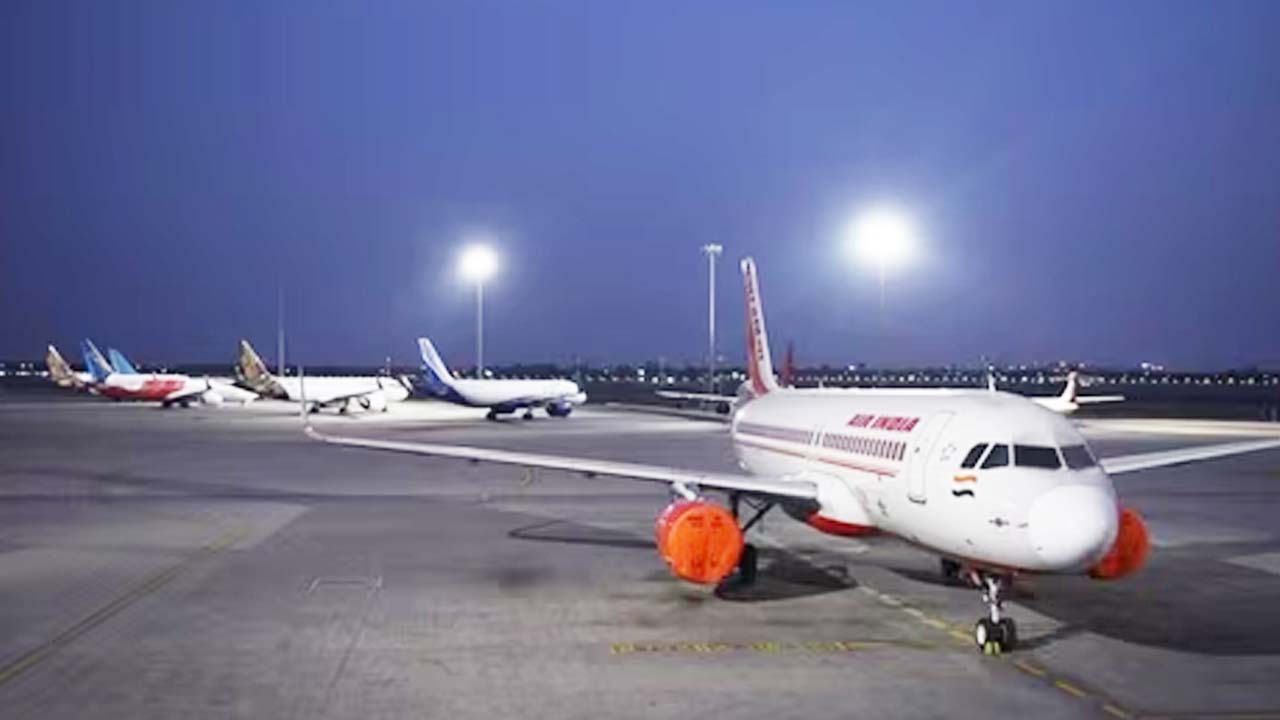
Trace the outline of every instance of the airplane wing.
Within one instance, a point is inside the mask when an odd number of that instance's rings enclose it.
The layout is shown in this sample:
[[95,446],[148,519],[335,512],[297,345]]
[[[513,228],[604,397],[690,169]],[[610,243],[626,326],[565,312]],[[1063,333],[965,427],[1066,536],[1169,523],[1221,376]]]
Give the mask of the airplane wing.
[[1280,439],[1269,439],[1208,445],[1106,458],[1099,461],[1106,474],[1112,475],[1215,459],[1246,453],[1276,448],[1280,448]]
[[1074,401],[1077,405],[1081,405],[1101,403],[1122,402],[1126,400],[1126,397],[1122,395],[1077,395]]
[[440,444],[416,443],[326,435],[318,432],[309,423],[304,430],[310,437],[328,444],[418,455],[445,457],[539,469],[555,470],[592,476],[605,476],[687,486],[694,486],[783,498],[811,500],[818,498],[818,488],[813,482],[761,478],[744,475],[702,472],[669,467],[633,463]]

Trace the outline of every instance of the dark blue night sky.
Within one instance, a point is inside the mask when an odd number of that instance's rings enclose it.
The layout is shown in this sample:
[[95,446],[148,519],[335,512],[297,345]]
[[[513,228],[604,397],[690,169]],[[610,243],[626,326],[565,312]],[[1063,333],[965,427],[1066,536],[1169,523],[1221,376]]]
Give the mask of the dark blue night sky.
[[[165,2],[7,2],[0,18],[0,356],[37,357],[51,340],[70,352],[83,334],[126,350],[142,361],[227,361],[244,335],[272,356],[278,286],[286,288],[291,357],[311,364],[413,359],[413,336],[428,332],[455,366],[473,359],[472,294],[454,277],[455,254],[468,231],[495,235],[506,264],[488,292],[488,357],[491,361],[701,359],[705,340],[705,242],[725,245],[719,292],[725,356],[741,359],[742,306],[736,259],[757,256],[774,348],[793,338],[802,362],[974,363],[981,354],[1008,361],[1072,359],[1124,365],[1150,360],[1191,368],[1280,363],[1280,2],[1085,3],[695,2],[207,3]],[[875,273],[850,262],[841,249],[842,230],[860,207],[889,202],[912,215],[926,245],[918,262],[889,277],[887,310],[879,316]]]

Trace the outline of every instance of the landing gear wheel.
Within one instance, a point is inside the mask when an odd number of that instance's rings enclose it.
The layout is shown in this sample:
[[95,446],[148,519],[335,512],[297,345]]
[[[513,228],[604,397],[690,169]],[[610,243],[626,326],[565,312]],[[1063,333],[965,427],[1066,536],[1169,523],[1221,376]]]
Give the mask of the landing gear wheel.
[[753,544],[748,543],[744,544],[738,565],[738,582],[743,585],[750,585],[754,584],[757,578],[758,564],[758,552],[756,548]]
[[496,411],[491,409],[486,415],[486,419],[491,421],[495,421],[498,419],[498,415]]
[[974,629],[974,637],[977,648],[985,655],[999,655],[1003,649],[999,639],[1000,631],[999,627],[986,618],[982,618],[976,623]]
[[534,419],[534,415],[531,409],[525,412],[522,417],[526,421]]
[[974,625],[974,639],[979,650],[988,655],[996,655],[1013,650],[1017,643],[1017,631],[1013,619],[1002,616],[1002,595],[1011,581],[1011,577],[985,573],[974,569],[970,576],[971,582],[983,590],[983,602],[987,605],[989,616],[981,619]]
[[1008,651],[1014,650],[1017,646],[1017,633],[1016,626],[1012,618],[1005,617],[1000,620],[997,626],[1000,631],[1003,650]]

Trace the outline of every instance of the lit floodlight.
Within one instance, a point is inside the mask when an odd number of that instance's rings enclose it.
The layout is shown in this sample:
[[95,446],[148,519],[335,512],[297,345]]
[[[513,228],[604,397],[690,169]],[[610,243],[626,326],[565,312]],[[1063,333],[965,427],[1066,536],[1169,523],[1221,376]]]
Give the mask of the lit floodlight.
[[497,271],[498,263],[498,257],[494,250],[485,244],[474,244],[465,247],[460,257],[459,269],[463,278],[469,281],[481,284],[490,278]]
[[852,225],[849,240],[858,259],[874,266],[881,272],[903,265],[912,258],[915,248],[915,232],[909,220],[898,212],[886,209],[876,209],[863,214]]

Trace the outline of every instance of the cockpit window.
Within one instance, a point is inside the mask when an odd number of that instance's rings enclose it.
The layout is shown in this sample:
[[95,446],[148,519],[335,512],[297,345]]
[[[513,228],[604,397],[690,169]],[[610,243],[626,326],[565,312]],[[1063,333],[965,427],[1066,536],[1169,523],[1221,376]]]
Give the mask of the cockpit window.
[[1057,469],[1061,467],[1061,462],[1055,447],[1023,445],[1014,445],[1014,458],[1016,466],[1049,469]]
[[987,443],[981,443],[974,446],[965,457],[961,464],[961,468],[972,468],[976,466],[983,453],[987,447]]
[[1092,467],[1097,464],[1095,459],[1085,445],[1074,445],[1072,446],[1065,446],[1061,448],[1062,455],[1068,468],[1073,469],[1080,469]]
[[984,469],[1007,466],[1009,463],[1009,455],[1008,446],[1003,444],[997,444],[992,446],[990,451],[981,466]]

